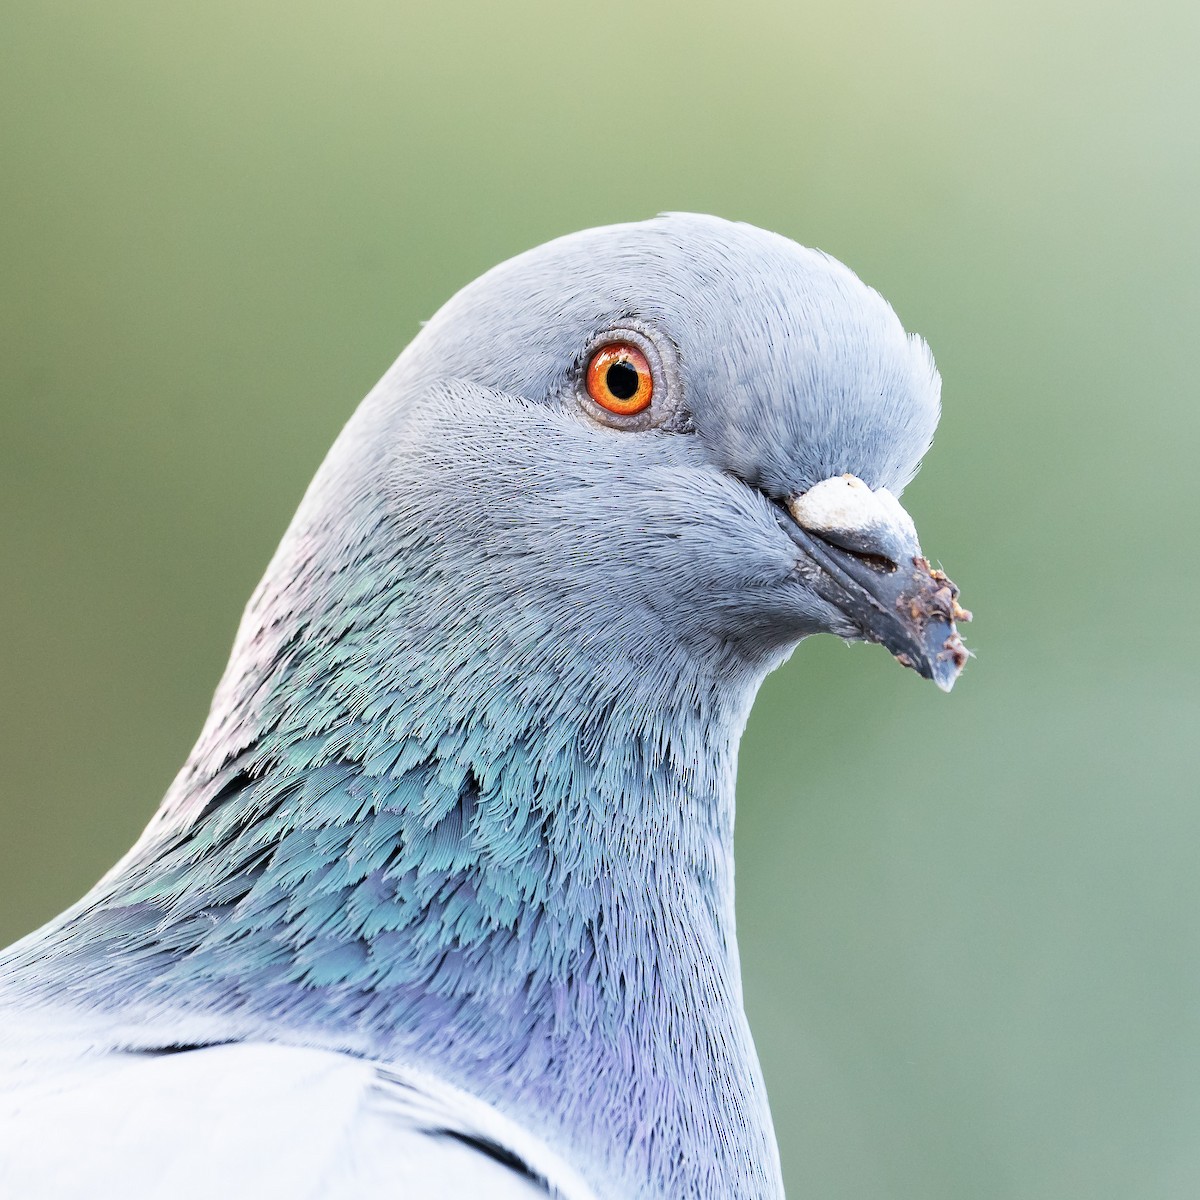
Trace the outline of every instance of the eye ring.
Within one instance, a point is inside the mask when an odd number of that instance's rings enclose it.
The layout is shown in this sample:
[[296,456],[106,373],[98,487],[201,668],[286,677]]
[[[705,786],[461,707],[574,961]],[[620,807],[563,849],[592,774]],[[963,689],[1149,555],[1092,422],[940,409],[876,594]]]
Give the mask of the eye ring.
[[591,355],[585,375],[585,388],[591,399],[603,409],[620,417],[634,416],[650,408],[654,395],[654,376],[650,363],[638,345],[628,340],[615,340],[598,347]]
[[[625,432],[638,432],[655,429],[686,431],[690,424],[677,346],[661,330],[627,318],[594,333],[584,346],[572,373],[571,390],[580,409],[592,422]],[[609,349],[621,350],[633,370],[625,376],[623,388],[619,373],[613,380],[618,390],[613,392],[617,405],[612,403],[606,392],[589,386],[590,367],[601,365],[600,356]],[[629,387],[642,363],[649,391],[640,395]],[[597,382],[607,383],[608,370],[605,366]],[[643,376],[636,376],[640,387]]]

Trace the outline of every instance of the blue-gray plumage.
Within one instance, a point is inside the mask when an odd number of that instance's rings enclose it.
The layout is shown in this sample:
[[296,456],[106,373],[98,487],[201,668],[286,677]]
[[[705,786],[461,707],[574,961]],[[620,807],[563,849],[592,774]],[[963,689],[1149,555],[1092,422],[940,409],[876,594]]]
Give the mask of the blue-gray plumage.
[[[743,1008],[734,927],[732,851],[736,747],[758,684],[808,633],[876,640],[947,688],[963,663],[954,586],[925,562],[898,496],[930,444],[939,411],[939,380],[924,342],[905,333],[887,303],[836,261],[770,233],[704,216],[675,215],[568,236],[501,265],[461,291],[431,320],[366,399],[328,456],[248,608],[201,738],[141,841],[80,903],[0,959],[0,1017],[9,1081],[0,1098],[26,1149],[0,1148],[0,1184],[41,1180],[49,1144],[81,1147],[40,1195],[161,1194],[347,1195],[520,1195],[615,1198],[777,1197],[783,1194],[766,1096]],[[596,384],[597,354],[615,347],[624,358]],[[107,1109],[137,1112],[114,1133]]]

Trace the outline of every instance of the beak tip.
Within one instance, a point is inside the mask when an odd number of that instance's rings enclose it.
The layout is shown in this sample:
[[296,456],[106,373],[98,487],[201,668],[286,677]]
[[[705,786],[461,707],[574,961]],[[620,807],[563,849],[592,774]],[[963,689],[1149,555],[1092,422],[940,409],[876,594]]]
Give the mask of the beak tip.
[[949,693],[957,680],[970,656],[953,623],[949,623],[947,634],[939,650],[931,656],[929,664],[929,676],[943,692]]
[[953,688],[958,676],[958,670],[950,672],[934,673],[933,680],[938,688],[945,693],[949,693]]
[[941,628],[927,628],[923,644],[919,649],[910,643],[905,648],[893,651],[893,655],[902,666],[912,669],[924,678],[931,680],[942,692],[949,693],[960,675],[970,655],[953,623],[938,622]]

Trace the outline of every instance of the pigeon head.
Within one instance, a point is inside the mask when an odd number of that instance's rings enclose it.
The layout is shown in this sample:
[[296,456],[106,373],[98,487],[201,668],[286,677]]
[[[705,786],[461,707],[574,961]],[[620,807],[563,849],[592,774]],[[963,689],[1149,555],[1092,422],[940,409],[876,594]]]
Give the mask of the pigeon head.
[[[399,639],[407,645],[427,617],[444,627],[446,607],[478,618],[475,647],[495,636],[509,658],[552,630],[559,650],[572,639],[590,655],[644,664],[677,652],[731,669],[734,662],[762,674],[806,635],[823,631],[882,642],[905,663],[948,689],[966,657],[954,629],[956,589],[922,559],[913,525],[896,500],[930,443],[939,413],[939,379],[924,341],[905,333],[888,303],[836,260],[759,229],[703,216],[671,215],[567,236],[511,260],[466,287],[431,320],[362,407],[316,486],[302,526],[340,529],[333,540],[347,546],[372,529],[372,554],[389,572],[410,575],[418,558],[437,582],[425,584],[433,613],[405,603]],[[336,586],[318,595],[327,604],[339,594]]]

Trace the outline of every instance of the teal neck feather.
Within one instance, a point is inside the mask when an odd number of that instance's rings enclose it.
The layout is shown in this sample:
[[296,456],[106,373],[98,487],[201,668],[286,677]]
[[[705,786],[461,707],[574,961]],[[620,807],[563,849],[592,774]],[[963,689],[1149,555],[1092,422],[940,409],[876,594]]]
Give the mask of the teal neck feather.
[[[50,935],[56,943],[51,986],[94,1003],[97,994],[153,1027],[191,1013],[218,1014],[233,1037],[292,1035],[375,1057],[419,1061],[517,1118],[632,1196],[774,1195],[777,1163],[759,1070],[742,1009],[731,876],[736,745],[763,669],[734,657],[657,653],[637,606],[598,626],[564,621],[553,603],[505,611],[503,579],[494,596],[447,596],[440,558],[424,540],[406,546],[404,573],[365,560],[346,572],[329,553],[314,554],[300,521],[251,605],[208,726],[154,823],[128,858]],[[428,612],[421,597],[441,593],[444,601]],[[477,612],[498,614],[481,628]]]

